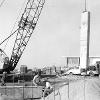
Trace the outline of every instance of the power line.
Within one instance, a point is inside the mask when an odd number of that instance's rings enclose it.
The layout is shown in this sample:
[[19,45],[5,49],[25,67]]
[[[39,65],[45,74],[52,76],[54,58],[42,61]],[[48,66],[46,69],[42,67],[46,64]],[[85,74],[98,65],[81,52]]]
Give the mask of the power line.
[[85,11],[87,11],[87,1],[85,0]]
[[0,43],[0,46],[2,44],[7,40],[13,35],[15,34],[18,29],[15,31],[5,39]]
[[1,8],[4,3],[5,1],[6,0],[2,0],[1,4],[0,2],[0,6]]

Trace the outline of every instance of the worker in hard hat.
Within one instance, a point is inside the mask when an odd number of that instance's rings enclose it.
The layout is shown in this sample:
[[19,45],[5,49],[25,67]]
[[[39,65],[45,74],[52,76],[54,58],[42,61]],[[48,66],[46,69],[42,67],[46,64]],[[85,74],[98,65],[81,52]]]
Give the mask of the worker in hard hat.
[[39,72],[34,76],[33,81],[33,85],[37,86],[40,85],[41,81],[41,72]]
[[51,84],[47,79],[45,82],[45,88],[43,93],[43,97],[44,97],[50,94],[53,90],[53,88]]

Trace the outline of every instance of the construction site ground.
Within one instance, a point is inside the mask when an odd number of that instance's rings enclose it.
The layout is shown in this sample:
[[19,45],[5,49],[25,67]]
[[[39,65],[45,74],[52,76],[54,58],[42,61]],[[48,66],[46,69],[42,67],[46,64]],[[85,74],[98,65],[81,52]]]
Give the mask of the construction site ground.
[[50,78],[49,81],[52,83],[54,91],[46,97],[43,98],[42,95],[42,91],[43,87],[41,86],[37,86],[39,87],[32,86],[32,82],[23,83],[22,82],[19,86],[18,83],[7,83],[7,86],[0,87],[0,100],[100,100],[100,80],[98,76],[94,77],[86,76],[87,77],[74,75],[69,75],[67,76],[58,77],[54,78]]

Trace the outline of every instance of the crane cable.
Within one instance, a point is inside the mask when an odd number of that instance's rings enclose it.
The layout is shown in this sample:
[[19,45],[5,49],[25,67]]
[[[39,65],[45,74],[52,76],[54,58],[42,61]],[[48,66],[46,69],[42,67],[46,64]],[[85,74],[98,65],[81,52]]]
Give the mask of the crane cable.
[[15,34],[18,29],[15,31],[9,36],[0,43],[1,46],[6,40],[7,40],[14,34]]
[[0,6],[1,8],[4,3],[5,1],[6,0],[2,0],[1,4],[0,2]]
[[[14,33],[10,32],[13,33],[9,36],[2,42],[1,43],[0,45],[6,41],[7,40],[6,44],[5,45],[3,50],[5,50],[9,41],[9,38],[16,33],[17,29],[16,31],[12,32]],[[13,31],[13,30],[12,29],[12,31]]]
[[8,43],[9,39],[8,39],[5,45],[4,44],[4,48],[3,50],[4,52],[6,48]]
[[[18,29],[13,32],[14,29],[16,24],[19,17],[19,16],[17,16],[16,21],[14,24],[14,25],[11,31],[11,35],[10,35],[0,43],[0,46],[2,44],[7,40],[6,44],[5,45],[3,50],[5,50],[9,41],[9,38],[13,35],[15,34]],[[21,12],[22,9],[26,1],[27,0],[24,0],[24,1],[21,8],[19,13]],[[0,8],[2,6],[5,0],[3,0],[0,5]],[[19,14],[17,14],[19,15],[21,14]]]

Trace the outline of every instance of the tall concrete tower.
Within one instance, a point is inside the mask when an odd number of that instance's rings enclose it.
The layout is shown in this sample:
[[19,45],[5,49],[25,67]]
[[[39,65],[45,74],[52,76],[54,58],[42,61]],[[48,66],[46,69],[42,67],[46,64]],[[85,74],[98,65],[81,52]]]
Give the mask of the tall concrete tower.
[[89,44],[90,30],[90,12],[86,10],[86,0],[85,1],[85,10],[82,12],[81,17],[81,28],[80,33],[81,31],[80,36],[80,68],[84,69],[84,67],[85,69],[88,65],[89,60],[88,62],[89,59]]

